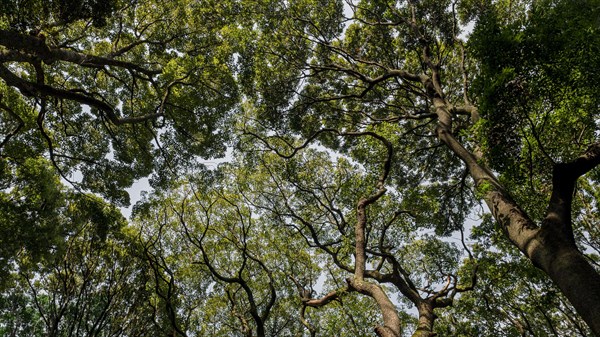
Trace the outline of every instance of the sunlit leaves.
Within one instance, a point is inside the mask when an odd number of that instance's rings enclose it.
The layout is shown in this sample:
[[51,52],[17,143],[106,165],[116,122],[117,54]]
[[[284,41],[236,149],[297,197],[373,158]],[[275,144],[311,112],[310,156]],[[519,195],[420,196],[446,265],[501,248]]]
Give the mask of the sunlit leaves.
[[[2,29],[17,28],[29,35],[6,33],[9,38],[34,39],[48,49],[32,58],[14,59],[8,41],[0,49],[3,65],[26,81],[62,90],[61,95],[25,90],[6,79],[0,84],[0,200],[1,268],[21,272],[20,279],[36,281],[28,289],[44,289],[37,311],[52,311],[51,294],[70,303],[76,288],[91,293],[85,312],[98,313],[106,303],[107,285],[144,303],[118,302],[140,310],[140,321],[161,334],[216,335],[298,335],[310,330],[329,335],[366,335],[380,319],[372,300],[349,288],[360,248],[366,249],[366,279],[401,299],[396,307],[405,323],[411,321],[408,307],[453,286],[469,288],[478,265],[464,255],[481,258],[481,286],[475,294],[441,300],[442,305],[457,304],[439,330],[449,334],[481,335],[526,333],[543,335],[562,317],[571,317],[570,309],[529,265],[513,257],[514,251],[489,216],[472,228],[468,218],[491,185],[469,179],[469,170],[476,166],[497,179],[534,220],[543,218],[549,195],[552,164],[574,158],[597,138],[598,17],[595,1],[317,1],[171,1],[163,4],[151,0],[101,5],[94,1],[65,2],[69,14],[52,2],[3,3]],[[592,261],[597,263],[597,171],[581,183],[575,203],[575,236]],[[126,187],[148,175],[155,190],[136,207],[134,224],[128,228],[114,206],[129,205]],[[36,333],[46,325],[21,290],[6,295],[16,303],[11,307],[22,320],[36,321],[21,331]],[[303,322],[298,314],[308,294],[316,298],[335,290],[337,299],[321,309],[306,308]],[[233,160],[213,171],[204,169],[199,158],[217,158],[233,147]],[[83,59],[44,58],[50,49],[85,54]],[[473,21],[478,23],[465,50],[460,26]],[[465,147],[449,150],[440,141],[441,129]],[[357,205],[377,191],[386,192],[368,206],[362,219]],[[485,327],[474,326],[465,318],[468,311],[476,312]],[[357,247],[357,232],[365,229],[364,247]],[[399,278],[414,285],[414,293],[401,288]],[[549,313],[544,326],[542,306],[560,308]],[[87,106],[72,97],[79,95],[96,102]],[[76,193],[61,185],[61,179],[81,189]],[[465,226],[475,242],[464,243]],[[124,280],[102,279],[122,273]],[[94,56],[111,60],[94,64]],[[451,113],[452,124],[440,119]],[[125,287],[125,279],[140,289]],[[559,324],[560,332],[574,330]],[[470,152],[460,160],[456,152]]]
[[[13,329],[21,329],[25,331],[33,329],[58,336],[80,336],[109,333],[122,336],[138,333],[153,333],[152,318],[147,306],[149,292],[144,291],[145,276],[138,259],[131,259],[132,250],[127,248],[132,238],[121,234],[117,231],[101,240],[96,237],[93,225],[88,224],[68,238],[67,248],[55,254],[56,262],[27,270],[23,269],[12,275],[15,283],[11,289],[3,292],[3,299],[24,297],[27,301],[14,303],[16,308],[11,325]],[[33,312],[34,319],[27,320],[27,312]],[[8,304],[1,306],[2,311],[11,310]]]
[[472,293],[467,293],[456,302],[454,306],[442,314],[438,332],[450,335],[461,336],[521,336],[525,334],[533,334],[543,336],[562,335],[585,336],[590,334],[587,328],[577,316],[557,289],[537,270],[521,257],[514,255],[490,252],[482,252],[479,261],[478,285]]

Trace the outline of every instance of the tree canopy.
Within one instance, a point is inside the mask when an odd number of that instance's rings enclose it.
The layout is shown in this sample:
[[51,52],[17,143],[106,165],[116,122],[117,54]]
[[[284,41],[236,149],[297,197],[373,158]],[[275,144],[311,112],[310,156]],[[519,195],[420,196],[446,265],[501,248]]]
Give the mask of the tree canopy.
[[[0,1],[0,273],[0,333],[8,335],[87,336],[435,336],[600,336],[600,235],[598,223],[600,145],[599,138],[600,1],[594,0],[279,1],[193,0],[35,1]],[[126,220],[118,209],[131,204],[126,188],[149,176],[150,188]],[[208,169],[202,162],[226,156],[226,163]]]

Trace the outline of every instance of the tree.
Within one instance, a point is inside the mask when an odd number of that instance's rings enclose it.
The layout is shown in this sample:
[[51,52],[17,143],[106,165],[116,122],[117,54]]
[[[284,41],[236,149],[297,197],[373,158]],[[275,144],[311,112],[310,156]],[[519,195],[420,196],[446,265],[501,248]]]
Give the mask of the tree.
[[[42,1],[0,2],[0,211],[0,267],[27,282],[48,274],[46,282],[17,285],[15,278],[5,278],[4,316],[15,333],[53,333],[66,326],[84,334],[99,330],[73,313],[77,307],[88,317],[105,316],[110,289],[131,290],[148,305],[136,307],[151,333],[177,335],[207,333],[228,335],[327,334],[363,335],[375,323],[380,336],[431,336],[437,333],[486,334],[465,323],[463,313],[473,306],[484,322],[501,321],[485,327],[511,334],[588,333],[564,299],[569,301],[594,334],[600,334],[600,278],[598,271],[597,187],[600,158],[597,111],[598,71],[598,5],[595,0],[277,1],[203,2],[180,0],[165,4],[152,1]],[[157,193],[138,206],[137,238],[130,252],[111,239],[120,228],[113,209],[92,192],[118,207],[129,203],[124,188],[149,175]],[[238,161],[211,174],[197,160],[223,155],[233,131],[239,131]],[[498,224],[466,225],[482,199]],[[143,275],[147,282],[136,283],[140,291],[101,278],[105,275]],[[515,288],[499,290],[492,281],[513,267],[516,274],[502,278]],[[100,248],[78,239],[82,223],[93,228],[82,237],[99,238]],[[555,308],[548,310],[534,303],[542,290]],[[471,22],[476,26],[468,42],[461,39],[461,27]],[[125,251],[137,263],[134,267],[106,262],[125,260]],[[463,234],[468,228],[478,242],[469,249]],[[488,291],[498,295],[492,310],[481,312],[482,305],[490,306]],[[451,234],[461,234],[462,251],[448,241]],[[420,320],[410,320],[406,307],[416,305]],[[349,323],[340,331],[331,325],[335,320]],[[478,271],[482,286],[471,293]],[[407,304],[391,300],[398,293]],[[87,294],[85,305],[75,299]]]
[[[155,336],[158,331],[153,324],[152,312],[149,305],[153,293],[146,285],[146,273],[141,260],[132,258],[135,254],[134,239],[118,211],[105,204],[104,215],[98,206],[94,213],[87,213],[89,207],[70,206],[78,216],[69,220],[75,220],[74,230],[67,235],[63,245],[57,246],[39,263],[26,251],[21,251],[15,259],[19,269],[3,279],[11,284],[2,289],[0,299],[1,333],[8,336],[32,335],[59,336],[132,336],[136,335]],[[95,200],[98,205],[102,202]]]
[[[310,255],[297,242],[286,240],[286,229],[268,225],[246,198],[252,181],[236,178],[237,170],[223,168],[220,172],[201,176],[182,178],[174,188],[165,193],[157,193],[148,197],[136,210],[136,221],[142,230],[142,245],[156,280],[156,291],[172,315],[169,319],[177,331],[177,335],[256,336],[296,335],[302,330],[294,303],[298,295],[289,278],[298,277],[294,272],[314,270],[317,266],[310,259]],[[213,175],[220,176],[218,180],[208,178]]]
[[[434,334],[434,323],[437,317],[433,310],[452,305],[454,297],[474,287],[476,268],[472,259],[467,259],[459,277],[459,268],[462,263],[458,247],[423,232],[435,224],[436,218],[430,216],[428,206],[414,204],[410,197],[385,190],[394,149],[390,142],[373,132],[340,134],[341,137],[359,138],[357,146],[379,145],[379,165],[369,168],[361,168],[342,157],[332,161],[329,153],[307,148],[287,159],[276,154],[260,155],[253,166],[262,172],[253,181],[265,181],[255,188],[260,196],[254,198],[256,206],[272,214],[277,223],[284,224],[298,233],[307,246],[316,248],[326,256],[326,265],[341,275],[344,285],[320,297],[308,297],[302,301],[308,312],[326,306],[338,299],[350,296],[365,296],[376,304],[380,318],[375,331],[380,336],[398,336],[410,333],[414,336],[430,336]],[[410,306],[418,312],[418,321],[411,318]],[[403,304],[393,302],[395,297],[403,298]],[[265,152],[259,145],[254,151]],[[249,160],[244,166],[251,166]],[[269,178],[259,178],[261,174]]]
[[[295,2],[282,9],[284,19],[272,39],[260,45],[270,67],[264,67],[254,80],[258,89],[253,100],[257,108],[249,114],[245,132],[256,136],[278,153],[294,154],[306,146],[305,140],[295,141],[286,135],[301,134],[305,139],[348,154],[367,167],[378,163],[378,158],[352,141],[342,141],[326,134],[373,132],[390,140],[401,154],[391,165],[390,184],[399,190],[414,188],[431,191],[441,185],[452,191],[456,180],[466,189],[474,189],[487,206],[507,238],[535,265],[551,278],[594,332],[600,334],[600,276],[578,247],[573,228],[583,216],[572,197],[578,189],[584,204],[591,205],[597,181],[596,167],[600,162],[600,147],[595,138],[597,105],[593,94],[597,80],[596,25],[583,9],[598,10],[595,1],[570,2],[552,1],[521,2],[379,1],[348,3],[349,18],[342,17],[342,4],[299,11],[303,2]],[[443,193],[446,219],[464,218],[470,209],[464,195]],[[459,17],[476,22],[471,58],[459,36]],[[451,225],[462,226],[462,222],[449,221],[443,231],[452,231]],[[540,196],[546,206],[539,205]]]
[[192,170],[200,166],[197,159],[216,157],[225,153],[228,131],[226,121],[237,100],[237,90],[230,69],[233,44],[225,44],[224,18],[235,10],[224,2],[212,9],[196,1],[172,1],[166,4],[149,1],[35,1],[2,1],[0,15],[0,204],[3,216],[0,220],[2,268],[7,268],[18,251],[22,248],[44,254],[54,242],[63,240],[68,224],[57,218],[68,204],[64,198],[79,198],[73,194],[90,192],[100,195],[118,206],[129,205],[129,196],[125,190],[136,180],[151,175],[153,184],[158,187],[183,170]]
[[532,267],[529,262],[522,258],[516,253],[508,254],[487,251],[473,252],[478,256],[478,283],[472,292],[466,293],[441,315],[437,323],[439,335],[456,336],[593,336],[588,328],[557,288],[540,270]]
[[224,3],[213,10],[202,3],[183,1],[157,4],[151,1],[109,2],[86,1],[54,2],[33,1],[13,4],[3,3],[7,10],[1,19],[0,42],[2,49],[0,56],[0,108],[2,115],[2,164],[8,174],[30,157],[47,157],[64,179],[79,188],[104,195],[120,205],[128,204],[128,196],[123,190],[135,180],[160,170],[153,178],[157,182],[165,179],[176,169],[198,165],[195,156],[206,158],[222,155],[225,150],[226,126],[223,122],[237,101],[236,87],[229,68],[232,45],[223,45],[222,19],[234,10]]

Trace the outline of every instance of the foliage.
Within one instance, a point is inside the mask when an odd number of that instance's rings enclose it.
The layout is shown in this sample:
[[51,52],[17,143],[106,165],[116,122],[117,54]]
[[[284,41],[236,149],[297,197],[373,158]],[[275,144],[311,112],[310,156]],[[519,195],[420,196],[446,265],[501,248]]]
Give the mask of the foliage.
[[[12,272],[4,280],[9,283],[2,291],[0,299],[0,314],[3,323],[0,329],[3,335],[93,336],[103,336],[107,335],[122,336],[143,335],[154,336],[158,330],[154,327],[152,313],[148,304],[152,295],[151,288],[147,288],[146,273],[140,260],[132,259],[135,254],[135,245],[131,245],[133,238],[126,228],[122,228],[123,218],[111,219],[107,218],[114,215],[103,211],[97,206],[92,206],[95,211],[91,214],[85,214],[89,209],[80,207],[79,217],[87,216],[87,221],[76,222],[62,245],[49,252],[41,263],[31,258],[27,251],[21,251],[12,262],[19,264],[19,269]],[[99,220],[112,227],[104,232],[98,230]],[[101,201],[90,199],[80,201],[84,204],[92,202],[99,206]]]
[[227,24],[221,22],[218,15],[231,15],[226,3],[221,9],[224,13],[213,12],[200,3],[180,1],[159,6],[151,1],[142,1],[115,7],[106,18],[106,24],[100,28],[94,27],[85,17],[65,22],[51,16],[46,17],[49,21],[32,33],[5,29],[1,31],[1,68],[0,101],[2,113],[1,129],[4,135],[1,150],[6,170],[14,170],[27,158],[39,156],[49,158],[63,179],[78,187],[101,195],[120,205],[127,205],[130,199],[123,189],[130,186],[135,180],[154,173],[152,181],[158,185],[179,170],[191,169],[198,164],[196,157],[209,158],[220,156],[225,152],[228,131],[225,122],[236,103],[237,91],[231,72],[233,48],[222,42],[226,34],[220,32]]
[[571,159],[581,153],[595,141],[597,101],[598,56],[598,23],[593,13],[598,10],[598,3],[594,1],[537,1],[532,4],[526,20],[507,21],[505,14],[491,7],[481,14],[469,43],[474,55],[481,61],[481,72],[475,84],[480,94],[480,113],[485,119],[484,135],[488,159],[492,166],[507,177],[506,183],[515,189],[524,191],[513,193],[520,197],[534,199],[526,201],[531,209],[539,214],[545,210],[535,208],[535,203],[543,198],[545,186],[551,178],[553,164]]
[[71,23],[78,20],[91,19],[94,26],[101,27],[105,25],[107,19],[117,7],[123,6],[120,1],[116,0],[103,1],[97,0],[65,0],[39,1],[35,0],[25,1],[17,1],[3,0],[0,4],[0,9],[10,28],[22,31],[34,29],[38,29],[42,26],[54,23]]
[[[313,0],[212,1],[96,0],[50,1],[0,1],[0,273],[0,333],[16,335],[271,336],[286,335],[470,336],[587,335],[600,332],[600,250],[597,224],[600,147],[598,140],[599,26],[598,0],[329,1]],[[153,189],[135,207],[129,223],[117,211],[131,202],[125,188],[148,176]],[[229,162],[209,171],[201,161],[220,157],[230,152]]]
[[107,204],[101,199],[92,195],[76,193],[62,186],[51,164],[46,160],[39,158],[35,159],[29,158],[14,172],[5,174],[3,181],[9,183],[9,187],[0,193],[0,205],[2,216],[0,220],[0,240],[2,248],[0,252],[0,269],[6,274],[18,264],[23,271],[38,263],[55,263],[55,254],[62,254],[68,246],[69,237],[75,235],[85,226],[91,227],[87,231],[93,240],[104,241],[110,232],[117,231],[126,224],[117,208]]
[[437,331],[440,335],[457,336],[593,336],[587,327],[575,313],[564,297],[543,275],[540,271],[533,268],[521,257],[498,253],[484,252],[478,260],[480,273],[478,286],[473,292],[465,294],[456,304],[441,315]]

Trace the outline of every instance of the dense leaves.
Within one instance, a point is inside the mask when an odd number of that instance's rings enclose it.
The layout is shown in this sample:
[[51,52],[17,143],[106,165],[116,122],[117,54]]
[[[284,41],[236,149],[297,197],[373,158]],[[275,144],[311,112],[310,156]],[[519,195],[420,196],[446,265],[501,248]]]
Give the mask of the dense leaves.
[[594,113],[598,105],[597,90],[598,40],[598,23],[593,13],[599,9],[595,1],[543,1],[533,4],[525,25],[521,20],[505,24],[498,10],[488,9],[479,18],[470,43],[475,56],[481,60],[482,73],[478,80],[481,92],[481,115],[486,118],[485,126],[490,161],[495,168],[509,174],[518,183],[527,183],[526,177],[534,175],[550,176],[552,163],[570,159],[582,152],[594,141],[596,124]]
[[[426,336],[591,336],[600,332],[600,297],[597,166],[600,162],[598,110],[600,4],[595,0],[492,1],[486,0],[440,1],[153,1],[29,1],[0,1],[0,267],[1,271],[0,332],[11,335],[218,336]],[[147,176],[152,188],[135,207],[128,224],[117,209],[130,203],[127,187]],[[202,162],[227,154],[226,164],[208,170]]]
[[39,29],[44,25],[54,22],[65,24],[84,19],[91,19],[95,26],[101,27],[106,25],[106,20],[116,8],[124,5],[121,1],[115,0],[102,1],[98,0],[63,0],[43,1],[35,0],[17,1],[3,0],[0,4],[0,8],[7,23],[10,28],[22,31],[26,31],[32,29]]
[[[233,47],[222,44],[223,36],[220,32],[226,25],[218,16],[231,14],[225,4],[222,13],[214,12],[202,4],[182,1],[159,6],[149,1],[123,4],[110,12],[104,27],[95,28],[85,16],[65,22],[50,16],[31,32],[3,28],[0,33],[1,56],[0,77],[4,80],[0,88],[0,101],[2,109],[2,157],[9,168],[18,166],[24,159],[34,156],[48,157],[63,178],[80,187],[100,194],[121,205],[129,204],[128,195],[122,191],[136,180],[154,173],[153,181],[158,185],[178,170],[190,169],[197,165],[196,157],[209,158],[221,156],[226,149],[227,127],[224,123],[236,102],[237,90],[230,70]],[[84,2],[81,8],[95,5]]]

